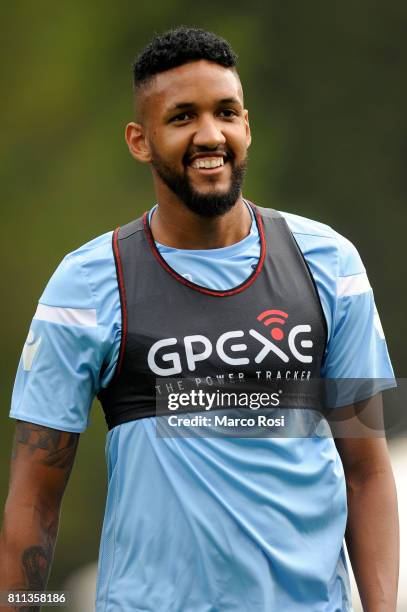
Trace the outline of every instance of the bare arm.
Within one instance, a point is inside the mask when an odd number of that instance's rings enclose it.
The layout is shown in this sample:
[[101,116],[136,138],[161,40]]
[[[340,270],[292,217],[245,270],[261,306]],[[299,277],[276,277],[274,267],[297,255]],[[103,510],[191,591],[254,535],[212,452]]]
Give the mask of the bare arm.
[[[372,437],[372,430],[369,435],[365,426],[357,423],[352,426],[352,434],[364,437],[343,437],[335,440],[343,464],[346,480],[348,504],[348,519],[345,539],[362,603],[365,612],[396,612],[399,565],[399,528],[396,489],[385,437]],[[373,419],[377,423],[377,413],[383,410],[380,395],[363,402],[364,413],[377,412]]]
[[[16,427],[11,464],[11,475],[9,491],[5,506],[2,530],[0,534],[0,591],[19,590],[40,591],[45,589],[49,575],[58,528],[61,501],[71,470],[77,449],[79,434],[61,431],[18,420]],[[31,607],[26,610],[39,610],[39,608]]]

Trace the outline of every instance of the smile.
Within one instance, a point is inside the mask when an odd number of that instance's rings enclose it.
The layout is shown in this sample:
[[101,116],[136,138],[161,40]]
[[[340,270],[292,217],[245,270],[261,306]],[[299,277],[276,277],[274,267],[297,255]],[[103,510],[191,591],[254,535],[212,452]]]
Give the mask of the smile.
[[196,159],[191,163],[191,167],[195,169],[210,169],[219,167],[224,166],[224,161],[223,157],[208,157],[206,158],[200,158]]

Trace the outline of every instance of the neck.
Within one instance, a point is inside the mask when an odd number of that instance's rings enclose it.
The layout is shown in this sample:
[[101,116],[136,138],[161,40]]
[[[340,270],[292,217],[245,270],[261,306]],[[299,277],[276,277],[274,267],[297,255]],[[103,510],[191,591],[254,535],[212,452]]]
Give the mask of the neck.
[[213,218],[202,217],[192,212],[182,202],[172,202],[164,199],[160,201],[151,219],[151,229],[154,239],[161,244],[180,249],[213,249],[229,246],[243,239],[249,234],[251,225],[251,216],[242,198],[240,196],[236,203],[228,212],[221,216]]

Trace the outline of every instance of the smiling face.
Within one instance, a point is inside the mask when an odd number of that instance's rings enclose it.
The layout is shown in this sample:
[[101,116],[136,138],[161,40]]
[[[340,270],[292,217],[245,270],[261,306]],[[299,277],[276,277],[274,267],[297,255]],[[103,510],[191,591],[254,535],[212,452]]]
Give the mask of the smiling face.
[[209,217],[225,213],[235,204],[240,195],[246,164],[247,150],[250,143],[250,132],[247,112],[243,107],[243,94],[239,78],[233,70],[205,60],[198,60],[158,74],[145,86],[138,99],[141,123],[130,123],[126,129],[126,139],[131,153],[139,160],[151,164],[159,198],[168,190],[196,214]]

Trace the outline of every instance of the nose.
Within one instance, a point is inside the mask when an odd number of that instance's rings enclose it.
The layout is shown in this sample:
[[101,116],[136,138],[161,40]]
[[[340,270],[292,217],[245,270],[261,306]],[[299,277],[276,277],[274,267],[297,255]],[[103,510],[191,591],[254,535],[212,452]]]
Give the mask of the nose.
[[225,144],[226,140],[216,121],[216,118],[212,116],[203,116],[200,120],[193,139],[193,144],[198,147],[205,147],[209,149],[215,148],[220,145]]

